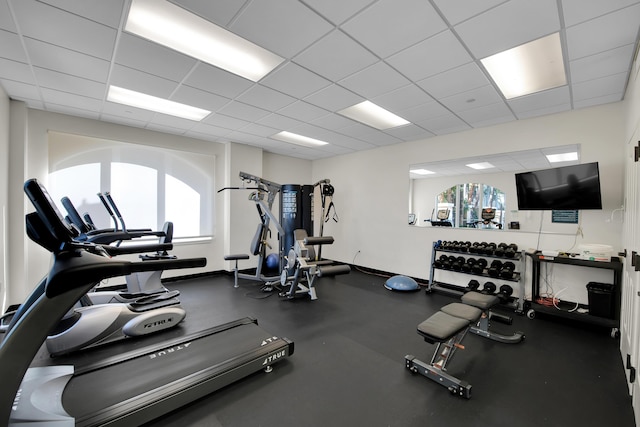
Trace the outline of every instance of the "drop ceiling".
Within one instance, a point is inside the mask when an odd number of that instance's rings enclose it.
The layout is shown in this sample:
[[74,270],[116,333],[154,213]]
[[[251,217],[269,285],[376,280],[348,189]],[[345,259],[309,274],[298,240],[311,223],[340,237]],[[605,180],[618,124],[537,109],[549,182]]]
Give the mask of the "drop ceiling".
[[[318,159],[497,124],[623,100],[637,46],[640,21],[640,1],[622,0],[299,0],[176,0],[172,2],[286,59],[277,69],[255,83],[123,31],[130,0],[0,0],[0,83],[11,99],[24,101],[28,107],[217,142],[235,142],[260,147],[266,151],[306,159]],[[482,66],[479,59],[556,32],[560,32],[568,85],[506,101]],[[199,123],[106,101],[110,84],[210,110],[212,114]],[[411,122],[411,124],[382,131],[344,117],[336,112],[367,99]],[[301,147],[270,138],[282,130],[329,142],[318,148]]]

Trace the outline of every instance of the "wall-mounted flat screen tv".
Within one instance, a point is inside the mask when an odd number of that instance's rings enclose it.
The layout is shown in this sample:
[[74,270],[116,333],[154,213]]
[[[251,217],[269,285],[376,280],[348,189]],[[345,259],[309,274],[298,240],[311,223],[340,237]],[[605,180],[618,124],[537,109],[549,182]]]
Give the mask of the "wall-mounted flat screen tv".
[[519,210],[567,210],[602,209],[601,193],[598,162],[560,167],[542,170],[519,173],[515,175]]

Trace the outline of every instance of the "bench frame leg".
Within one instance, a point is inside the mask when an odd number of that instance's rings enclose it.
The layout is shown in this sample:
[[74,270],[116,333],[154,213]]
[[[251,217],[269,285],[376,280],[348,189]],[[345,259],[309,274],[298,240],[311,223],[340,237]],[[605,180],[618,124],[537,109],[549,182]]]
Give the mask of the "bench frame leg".
[[446,373],[446,366],[452,359],[457,349],[464,349],[461,343],[470,329],[468,326],[445,342],[437,342],[436,348],[432,357],[430,363],[426,363],[411,355],[405,356],[405,367],[413,373],[418,373],[435,382],[447,388],[453,394],[469,399],[471,396],[471,386],[468,382],[461,380]]
[[471,396],[471,390],[472,386],[467,382],[459,379],[448,374],[441,369],[437,367],[419,360],[410,354],[405,357],[405,365],[407,369],[413,373],[417,373],[445,387],[453,394],[469,399]]
[[470,332],[495,341],[508,344],[513,344],[521,342],[525,338],[524,332],[518,331],[513,334],[509,336],[490,331],[490,324],[491,312],[484,312],[482,316],[476,325],[471,327]]

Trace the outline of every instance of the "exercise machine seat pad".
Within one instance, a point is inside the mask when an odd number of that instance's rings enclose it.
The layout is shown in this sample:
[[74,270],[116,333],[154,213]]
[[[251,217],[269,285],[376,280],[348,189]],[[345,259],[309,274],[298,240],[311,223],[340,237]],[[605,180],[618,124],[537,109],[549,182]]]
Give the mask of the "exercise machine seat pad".
[[465,319],[448,314],[441,311],[438,311],[427,319],[418,325],[417,329],[419,334],[436,341],[446,341],[461,330],[469,326],[469,322]]
[[248,259],[251,257],[247,254],[233,254],[229,255],[225,255],[224,258],[226,260],[241,260]]
[[482,310],[476,307],[469,305],[461,303],[450,303],[439,310],[447,314],[464,319],[471,323],[477,322],[482,314]]
[[484,294],[477,292],[466,292],[461,298],[462,303],[476,307],[481,309],[486,310],[495,305],[499,303],[499,299],[497,296]]

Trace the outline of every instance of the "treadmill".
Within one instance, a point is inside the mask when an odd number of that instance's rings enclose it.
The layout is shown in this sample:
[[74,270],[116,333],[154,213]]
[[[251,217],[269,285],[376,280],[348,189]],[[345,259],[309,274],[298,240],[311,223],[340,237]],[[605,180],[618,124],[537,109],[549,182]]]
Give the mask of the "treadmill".
[[271,371],[271,365],[293,355],[293,341],[268,333],[258,326],[255,319],[245,318],[159,343],[140,346],[132,345],[129,351],[90,362],[79,353],[75,361],[72,356],[50,360],[43,366],[30,366],[51,328],[96,282],[105,278],[158,269],[176,269],[205,266],[205,258],[158,260],[139,262],[130,262],[102,256],[99,244],[73,241],[76,230],[65,222],[44,188],[34,179],[25,182],[25,192],[37,210],[27,215],[27,232],[30,238],[53,253],[53,265],[46,279],[41,282],[14,316],[4,339],[0,344],[0,376],[4,385],[0,389],[0,425],[87,426],[130,426],[148,422],[257,371]]

